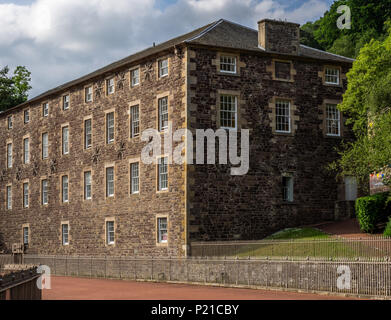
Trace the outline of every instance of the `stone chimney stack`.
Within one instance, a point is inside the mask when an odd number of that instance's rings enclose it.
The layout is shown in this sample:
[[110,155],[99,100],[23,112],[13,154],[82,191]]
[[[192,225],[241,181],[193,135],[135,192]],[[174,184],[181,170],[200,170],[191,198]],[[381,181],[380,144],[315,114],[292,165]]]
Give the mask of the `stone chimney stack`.
[[272,52],[287,54],[291,54],[298,55],[299,51],[299,29],[300,25],[295,23],[274,20],[268,19],[264,19],[258,22],[258,44],[267,51]]

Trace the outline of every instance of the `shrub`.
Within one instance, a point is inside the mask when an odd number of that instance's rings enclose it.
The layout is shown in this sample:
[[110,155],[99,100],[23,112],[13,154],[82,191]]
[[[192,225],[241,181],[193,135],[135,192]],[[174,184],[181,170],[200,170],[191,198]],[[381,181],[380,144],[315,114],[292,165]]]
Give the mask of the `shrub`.
[[391,217],[390,217],[385,229],[383,234],[384,236],[391,237]]
[[369,196],[356,199],[355,205],[356,213],[360,226],[361,230],[368,233],[373,233],[376,229],[376,225],[380,222],[386,221],[387,217],[387,213],[386,204],[388,196],[388,193],[380,193]]

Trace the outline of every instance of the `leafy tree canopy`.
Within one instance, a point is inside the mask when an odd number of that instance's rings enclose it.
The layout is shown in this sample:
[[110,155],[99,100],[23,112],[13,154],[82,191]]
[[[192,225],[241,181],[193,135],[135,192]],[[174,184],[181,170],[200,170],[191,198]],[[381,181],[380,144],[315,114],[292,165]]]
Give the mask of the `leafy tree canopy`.
[[14,76],[8,76],[9,70],[8,66],[7,66],[0,70],[0,111],[3,111],[15,106],[26,101],[29,98],[27,93],[31,88],[30,84],[31,79],[30,77],[31,73],[23,66],[18,66],[14,71]]

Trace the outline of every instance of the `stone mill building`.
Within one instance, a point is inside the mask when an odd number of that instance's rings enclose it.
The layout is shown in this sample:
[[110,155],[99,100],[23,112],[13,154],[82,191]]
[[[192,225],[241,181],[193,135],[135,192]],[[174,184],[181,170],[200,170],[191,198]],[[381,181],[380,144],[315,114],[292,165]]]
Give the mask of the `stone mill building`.
[[[346,75],[354,60],[300,45],[299,24],[265,19],[258,22],[258,31],[224,20],[219,20],[189,33],[139,52],[82,77],[57,87],[0,114],[0,243],[8,251],[14,243],[24,243],[27,253],[49,254],[186,256],[191,254],[191,242],[259,239],[283,228],[334,219],[336,203],[355,199],[356,187],[353,180],[339,181],[324,167],[336,157],[335,147],[351,135],[337,107],[347,86]],[[231,164],[170,164],[165,153],[158,156],[156,163],[146,164],[141,161],[141,153],[146,144],[141,138],[143,131],[151,127],[163,133],[170,122],[173,129],[204,129],[249,130],[249,171],[244,175],[230,175]]]

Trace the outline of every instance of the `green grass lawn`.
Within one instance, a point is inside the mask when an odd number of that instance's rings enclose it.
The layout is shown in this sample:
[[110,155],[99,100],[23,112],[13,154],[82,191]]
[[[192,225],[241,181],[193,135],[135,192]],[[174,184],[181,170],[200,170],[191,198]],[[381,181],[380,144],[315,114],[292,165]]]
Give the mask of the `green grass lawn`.
[[220,256],[237,256],[242,258],[247,257],[287,257],[304,258],[308,257],[319,258],[351,258],[373,256],[379,256],[380,252],[375,251],[373,248],[364,243],[354,243],[340,239],[335,238],[317,229],[308,228],[291,228],[283,230],[273,234],[261,241],[246,244],[232,245],[228,245],[218,248]]

